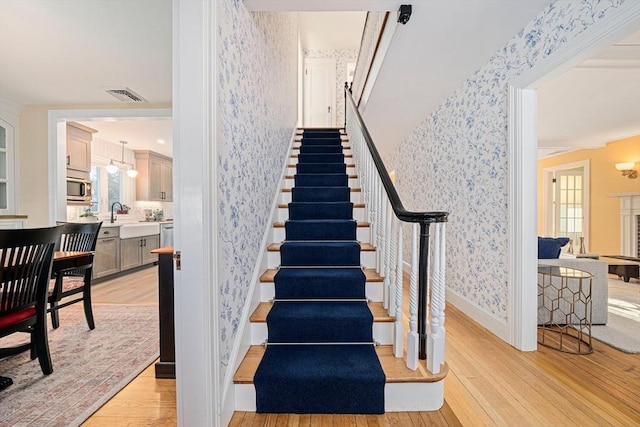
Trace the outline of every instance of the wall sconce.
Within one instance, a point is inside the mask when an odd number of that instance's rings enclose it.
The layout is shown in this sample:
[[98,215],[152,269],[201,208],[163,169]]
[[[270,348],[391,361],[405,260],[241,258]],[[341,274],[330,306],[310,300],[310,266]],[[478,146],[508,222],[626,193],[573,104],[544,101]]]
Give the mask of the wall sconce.
[[[111,159],[110,164],[105,167],[108,173],[113,174],[117,173],[122,166],[127,168],[126,172],[129,177],[134,178],[138,175],[138,171],[134,167],[134,165],[130,163],[124,162],[124,146],[128,143],[125,141],[119,141],[122,145],[122,161]],[[120,167],[114,163],[117,163],[121,165]]]
[[638,174],[637,170],[633,169],[635,165],[633,162],[628,162],[624,163],[619,163],[615,164],[615,168],[620,171],[622,172],[622,176],[624,176],[628,178],[633,179],[637,178]]

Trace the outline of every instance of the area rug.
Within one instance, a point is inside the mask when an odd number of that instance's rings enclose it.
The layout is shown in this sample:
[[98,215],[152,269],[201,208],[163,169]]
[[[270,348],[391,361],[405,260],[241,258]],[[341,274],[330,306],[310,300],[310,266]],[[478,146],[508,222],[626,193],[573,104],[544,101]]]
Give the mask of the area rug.
[[606,326],[592,326],[592,337],[624,352],[631,353],[640,353],[640,283],[632,279],[630,282],[625,282],[615,279],[609,279],[609,288],[608,321]]
[[[12,378],[15,384],[0,392],[0,426],[78,426],[155,360],[159,354],[158,307],[153,305],[106,305],[94,304],[93,309],[96,328],[92,331],[88,330],[81,303],[60,310],[60,328],[55,330],[49,327],[49,343],[54,372],[48,376],[43,375],[37,360],[30,361],[28,352],[0,360],[0,375]],[[0,339],[0,346],[11,346],[27,340],[26,335],[13,336]]]

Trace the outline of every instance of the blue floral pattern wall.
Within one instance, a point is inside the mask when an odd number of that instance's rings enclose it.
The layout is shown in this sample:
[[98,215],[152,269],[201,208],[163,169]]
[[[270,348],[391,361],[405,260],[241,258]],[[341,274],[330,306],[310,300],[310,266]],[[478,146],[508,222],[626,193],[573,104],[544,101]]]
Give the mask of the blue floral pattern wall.
[[217,55],[219,63],[217,73],[218,121],[217,126],[219,174],[218,179],[218,238],[219,258],[218,285],[220,318],[219,323],[219,334],[221,369],[221,380],[234,372],[227,372],[230,357],[249,290],[253,272],[262,250],[261,245],[287,150],[297,118],[297,14],[277,13],[249,13],[241,0],[224,0],[217,2],[219,18]]
[[552,3],[492,57],[487,64],[470,77],[433,113],[420,124],[398,147],[389,161],[397,174],[397,183],[401,197],[409,209],[438,211],[444,210],[451,211],[447,232],[447,288],[498,319],[507,320],[508,309],[508,84],[512,79],[533,67],[536,62],[551,55],[566,43],[594,24],[606,18],[610,12],[623,4],[625,0],[571,0]]

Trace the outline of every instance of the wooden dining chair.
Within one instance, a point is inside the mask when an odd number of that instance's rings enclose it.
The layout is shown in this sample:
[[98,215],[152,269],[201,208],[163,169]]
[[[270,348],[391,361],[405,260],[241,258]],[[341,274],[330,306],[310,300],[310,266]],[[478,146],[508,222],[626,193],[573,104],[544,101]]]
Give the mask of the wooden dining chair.
[[[59,317],[58,310],[69,305],[82,301],[86,319],[89,329],[93,330],[95,326],[92,309],[91,296],[91,280],[93,264],[93,255],[85,264],[77,265],[72,269],[60,271],[55,271],[50,283],[48,300],[53,329],[59,328]],[[63,230],[55,251],[71,251],[94,252],[102,222],[90,223],[59,223]],[[60,302],[64,298],[77,296],[73,299]]]
[[10,230],[0,230],[0,338],[19,332],[28,332],[30,336],[30,343],[14,347],[0,349],[0,359],[31,348],[31,359],[38,358],[43,373],[48,376],[53,370],[48,343],[46,314],[47,292],[52,267],[54,248],[61,231],[57,226],[49,228]]

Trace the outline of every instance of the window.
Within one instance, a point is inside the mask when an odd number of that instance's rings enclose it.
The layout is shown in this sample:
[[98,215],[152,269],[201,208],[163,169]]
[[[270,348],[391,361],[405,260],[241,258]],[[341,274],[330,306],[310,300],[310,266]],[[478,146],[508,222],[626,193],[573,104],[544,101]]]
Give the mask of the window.
[[122,171],[114,174],[109,174],[104,167],[94,165],[91,169],[90,178],[93,186],[92,205],[91,210],[97,213],[105,214],[110,212],[111,205],[115,202],[121,202],[123,198],[122,184],[123,180]]

